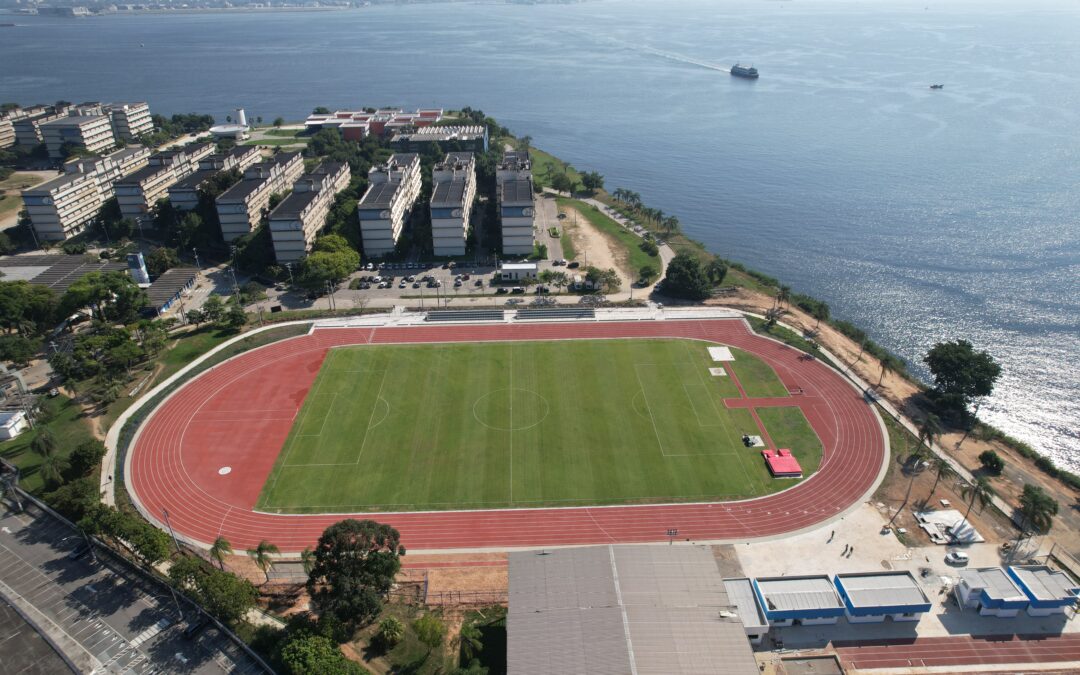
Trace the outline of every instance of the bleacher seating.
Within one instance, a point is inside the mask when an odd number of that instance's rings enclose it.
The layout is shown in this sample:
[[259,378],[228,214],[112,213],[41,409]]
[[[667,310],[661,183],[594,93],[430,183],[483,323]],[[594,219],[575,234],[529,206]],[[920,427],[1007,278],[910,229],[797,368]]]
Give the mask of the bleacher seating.
[[519,320],[566,319],[588,319],[595,318],[595,309],[591,307],[550,307],[546,308],[524,308],[517,311],[515,318]]
[[503,310],[443,310],[426,312],[425,321],[432,322],[448,321],[453,322],[482,321],[502,321],[504,317]]

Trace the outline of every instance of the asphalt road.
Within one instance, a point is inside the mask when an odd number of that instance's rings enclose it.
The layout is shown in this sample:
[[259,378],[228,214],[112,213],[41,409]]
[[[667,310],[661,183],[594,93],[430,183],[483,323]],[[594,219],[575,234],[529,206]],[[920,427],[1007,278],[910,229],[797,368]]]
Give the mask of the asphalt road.
[[[150,582],[124,564],[102,555],[71,561],[66,557],[82,540],[77,532],[28,504],[28,512],[18,515],[6,509],[0,521],[0,581],[7,587],[4,594],[15,594],[44,616],[38,627],[69,648],[65,650],[78,667],[100,673],[195,673],[207,675],[263,672],[259,666],[212,625],[200,632],[194,640],[185,639],[182,634],[185,622],[178,619],[176,606],[166,588]],[[190,618],[195,612],[188,604],[183,609]]]
[[0,672],[10,675],[55,675],[59,673],[72,672],[65,662],[33,627],[22,618],[12,606],[0,601]]

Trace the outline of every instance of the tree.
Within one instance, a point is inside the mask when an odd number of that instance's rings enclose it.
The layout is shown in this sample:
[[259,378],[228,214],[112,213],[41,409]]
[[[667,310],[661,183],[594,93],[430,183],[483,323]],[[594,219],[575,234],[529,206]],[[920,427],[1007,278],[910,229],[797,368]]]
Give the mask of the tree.
[[263,120],[264,119],[260,116],[257,116],[256,119],[256,123],[260,125],[262,124]]
[[604,187],[604,177],[596,171],[586,172],[580,174],[582,183],[584,187],[594,193]]
[[428,646],[429,650],[433,650],[443,642],[446,634],[446,626],[440,619],[430,612],[413,621],[413,628],[419,640],[423,643]]
[[820,302],[815,304],[811,313],[816,321],[815,326],[815,330],[819,327],[822,320],[828,320],[830,316],[830,310],[828,305],[824,302]]
[[949,461],[945,457],[935,456],[931,461],[931,467],[935,473],[935,480],[931,491],[926,500],[928,502],[932,499],[941,480],[955,477],[957,473]]
[[7,361],[17,364],[27,364],[41,348],[41,340],[28,338],[21,335],[2,335],[0,339],[0,361]]
[[520,137],[518,145],[520,151],[524,152],[528,152],[531,147],[532,141],[532,137],[528,135]]
[[216,294],[211,294],[203,304],[201,311],[206,321],[217,324],[224,319],[226,310],[224,302],[220,296]]
[[344,623],[351,625],[368,622],[376,616],[381,608],[381,597],[388,592],[400,567],[398,556],[400,535],[394,528],[374,521],[347,519],[330,526],[322,534],[314,551],[315,561],[306,584],[314,606],[319,612],[332,612]]
[[728,272],[728,267],[719,258],[715,257],[708,263],[706,270],[710,282],[714,285],[721,285]]
[[775,302],[774,306],[780,308],[790,299],[791,290],[789,286],[783,285],[777,290],[775,297]]
[[318,106],[313,109],[313,114],[319,115],[320,114],[329,114],[332,112],[327,108],[322,106]]
[[58,444],[54,435],[50,428],[46,427],[40,427],[35,437],[31,442],[30,446],[32,451],[43,457],[55,455],[58,448]]
[[643,239],[639,247],[643,252],[652,257],[659,255],[659,249],[655,242],[650,239]]
[[943,430],[939,418],[935,415],[929,412],[919,424],[918,433],[919,442],[926,446],[927,450],[931,450],[936,438],[939,437]]
[[989,504],[994,493],[988,479],[982,476],[978,476],[973,484],[967,484],[962,488],[961,493],[962,497],[969,500],[968,506],[965,516],[965,521],[970,514],[974,505],[975,501],[979,501],[982,509]]
[[387,617],[379,623],[378,631],[376,636],[379,643],[382,648],[388,650],[394,647],[403,639],[405,627],[403,623],[398,619],[394,617]]
[[250,550],[249,554],[254,562],[264,573],[266,577],[266,581],[269,582],[269,570],[273,565],[273,560],[272,555],[280,552],[277,546],[265,540],[261,540],[255,550]]
[[1033,531],[1039,534],[1046,534],[1051,530],[1054,516],[1058,514],[1059,506],[1057,501],[1040,486],[1025,484],[1020,501],[1020,513],[1023,517],[1022,532],[1028,532]]
[[708,298],[711,294],[711,285],[698,259],[687,253],[679,253],[672,260],[668,267],[661,289],[664,294],[673,297],[699,301]]
[[462,625],[459,635],[460,662],[467,664],[478,658],[483,649],[482,637],[482,633],[476,624],[471,622]]
[[78,522],[85,516],[88,509],[93,508],[100,498],[99,482],[96,476],[87,476],[72,480],[55,490],[44,495],[46,502],[56,510],[73,522]]
[[247,323],[247,316],[242,307],[238,304],[232,304],[227,312],[224,321],[225,326],[233,330],[239,330]]
[[1001,475],[1005,465],[1004,461],[999,454],[992,450],[987,450],[979,454],[978,458],[982,467],[988,472],[994,475]]
[[280,127],[284,124],[284,120],[283,118],[279,116],[274,119],[273,123],[272,123],[275,128],[279,128]]
[[569,176],[564,173],[557,173],[551,177],[551,187],[556,191],[568,193],[573,193],[575,185],[574,181]]
[[652,265],[643,265],[639,271],[639,277],[642,286],[648,286],[657,275],[657,270]]
[[347,659],[337,646],[327,637],[305,633],[301,633],[284,644],[280,651],[280,659],[289,675],[357,675],[368,672],[360,665]]
[[46,482],[53,485],[58,485],[63,484],[64,480],[63,472],[67,467],[67,460],[54,453],[42,455],[39,470]]
[[934,395],[937,403],[954,412],[966,417],[966,409],[972,402],[976,402],[976,415],[978,403],[993,392],[994,386],[1001,373],[1001,367],[988,352],[975,350],[971,343],[964,339],[950,342],[941,342],[932,347],[923,359],[935,379]]
[[73,478],[86,476],[96,469],[106,454],[106,447],[102,442],[96,439],[87,439],[79,444],[72,452],[70,456],[70,471]]
[[71,285],[61,298],[59,308],[62,315],[67,316],[82,308],[91,307],[99,320],[132,323],[138,318],[139,310],[147,304],[147,294],[124,272],[89,272]]
[[894,368],[890,358],[886,357],[881,357],[880,364],[881,368],[877,385],[879,387],[881,386],[886,373],[894,371]]
[[218,536],[213,543],[209,550],[209,554],[210,558],[219,563],[220,569],[224,572],[224,563],[226,558],[234,552],[230,543],[224,536]]
[[305,574],[310,575],[315,563],[314,553],[310,547],[306,547],[301,553],[301,563],[304,570]]
[[159,276],[169,269],[180,265],[180,260],[176,249],[164,247],[156,247],[146,256],[145,261],[148,272],[155,277]]
[[206,321],[206,317],[202,311],[197,309],[186,310],[186,317],[188,322],[194,324],[197,328],[202,323]]
[[255,587],[248,581],[233,574],[215,568],[198,557],[185,555],[178,558],[170,567],[169,576],[177,586],[193,595],[200,605],[219,620],[225,623],[234,623],[242,619],[255,604],[258,593]]
[[890,523],[896,519],[909,501],[913,486],[914,479],[918,474],[923,460],[925,456],[925,450],[921,445],[917,445],[912,451],[906,459],[907,469],[909,477],[909,484],[907,488],[904,501],[893,516]]

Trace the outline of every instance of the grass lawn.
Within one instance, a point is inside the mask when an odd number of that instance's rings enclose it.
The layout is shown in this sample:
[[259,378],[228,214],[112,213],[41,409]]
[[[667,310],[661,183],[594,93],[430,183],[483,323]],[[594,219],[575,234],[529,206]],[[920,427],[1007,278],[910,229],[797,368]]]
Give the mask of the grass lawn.
[[575,210],[591,224],[607,236],[614,239],[627,252],[628,258],[629,271],[635,279],[639,270],[646,265],[652,266],[657,272],[661,271],[662,264],[659,256],[650,256],[640,249],[640,245],[643,240],[639,237],[625,229],[592,205],[576,200],[559,197],[557,201],[561,209],[570,209]]
[[305,131],[302,129],[275,129],[267,129],[264,133],[269,136],[284,137],[294,138]]
[[[564,172],[563,162],[556,157],[536,148],[529,148],[533,176],[536,183],[542,187],[551,187],[551,180],[554,175]],[[581,184],[581,178],[579,172],[571,166],[566,169],[566,173],[576,186]]]
[[747,395],[752,398],[767,397],[785,397],[789,395],[787,389],[772,369],[767,364],[744,351],[732,348],[732,355],[736,358],[732,365],[735,373]]
[[[771,480],[758,452],[742,447],[741,435],[758,430],[748,410],[725,408],[723,400],[735,391],[729,380],[708,374],[712,363],[704,342],[666,339],[344,347],[330,351],[264,488],[257,507],[270,512],[307,512],[544,506],[746,498],[788,488],[793,482]],[[748,374],[779,382],[767,366],[743,352],[736,362]],[[806,422],[783,418],[782,436],[815,436]]]
[[806,477],[816,471],[820,464],[824,448],[810,426],[801,410],[796,407],[777,407],[775,408],[758,408],[757,413],[777,447],[790,449],[800,464]]
[[10,213],[16,212],[22,208],[22,201],[21,196],[14,194],[0,194],[0,216],[4,216]]
[[282,138],[264,137],[264,138],[248,140],[242,144],[246,146],[254,146],[258,145],[265,146],[296,146],[305,145],[309,142],[307,138],[296,138],[292,137]]
[[34,174],[22,173],[17,172],[0,182],[0,190],[22,190],[44,182],[46,178]]
[[43,399],[42,405],[48,412],[48,420],[44,425],[40,424],[33,430],[26,431],[14,439],[0,443],[0,456],[20,468],[20,486],[32,494],[41,494],[44,490],[44,481],[38,470],[42,458],[30,449],[31,444],[38,434],[40,429],[47,426],[55,437],[59,456],[67,458],[78,444],[91,438],[90,428],[83,418],[81,408],[71,399],[61,395],[56,397]]

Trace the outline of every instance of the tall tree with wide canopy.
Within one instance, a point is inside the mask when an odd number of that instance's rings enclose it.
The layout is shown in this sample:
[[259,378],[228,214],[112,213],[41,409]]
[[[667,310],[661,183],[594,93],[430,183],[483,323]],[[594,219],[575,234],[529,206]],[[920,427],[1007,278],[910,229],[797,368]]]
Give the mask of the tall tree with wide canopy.
[[381,609],[382,598],[389,590],[401,565],[398,557],[400,534],[393,527],[370,520],[347,519],[330,526],[324,531],[314,550],[314,559],[307,586],[314,605],[320,612],[331,612],[347,625],[365,624],[375,618]]

